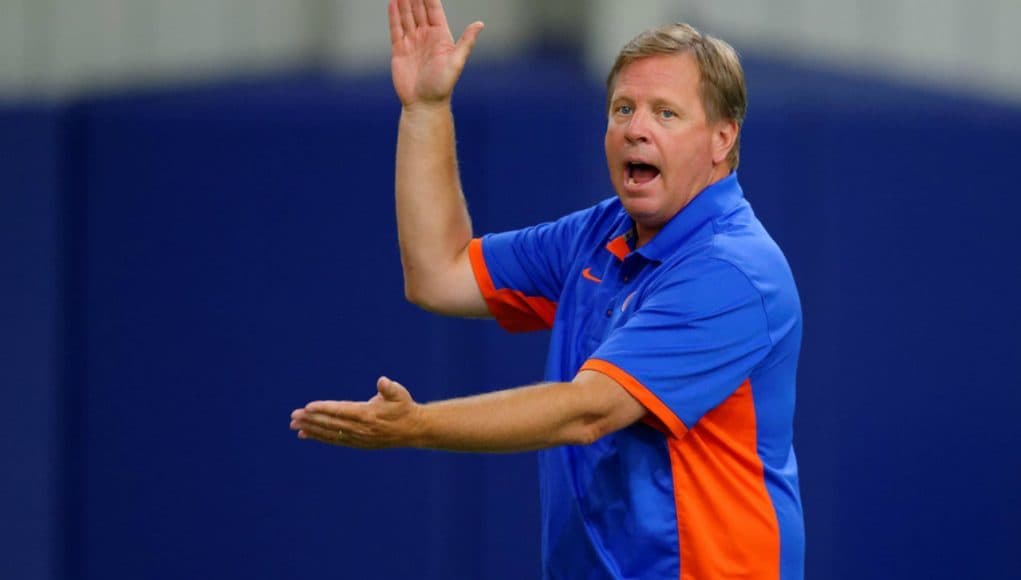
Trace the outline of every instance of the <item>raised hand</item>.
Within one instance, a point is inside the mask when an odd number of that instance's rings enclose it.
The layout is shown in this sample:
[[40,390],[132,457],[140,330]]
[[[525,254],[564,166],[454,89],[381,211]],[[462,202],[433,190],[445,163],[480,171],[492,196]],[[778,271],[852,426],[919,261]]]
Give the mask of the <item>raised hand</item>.
[[405,387],[387,377],[380,377],[377,382],[377,393],[368,402],[336,401],[316,401],[292,412],[290,428],[298,432],[299,438],[316,440],[328,444],[366,449],[410,446],[414,444],[418,428],[418,406]]
[[439,103],[449,99],[475,42],[485,24],[477,21],[466,27],[459,40],[455,43],[451,34],[440,0],[390,0],[388,10],[392,54],[391,65],[394,87],[402,104],[405,108],[421,103]]

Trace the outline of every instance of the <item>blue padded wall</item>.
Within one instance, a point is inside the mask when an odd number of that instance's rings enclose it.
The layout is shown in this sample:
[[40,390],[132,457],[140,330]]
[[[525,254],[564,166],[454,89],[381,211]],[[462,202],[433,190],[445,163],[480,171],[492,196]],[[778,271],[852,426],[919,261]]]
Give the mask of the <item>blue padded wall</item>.
[[[202,89],[181,94],[108,99],[79,105],[70,124],[83,159],[74,178],[79,217],[74,280],[79,331],[72,346],[82,454],[73,504],[79,507],[72,560],[83,578],[317,574],[340,563],[351,577],[523,577],[538,569],[534,457],[493,458],[406,452],[367,454],[328,449],[295,440],[286,427],[290,410],[316,398],[368,398],[380,373],[391,374],[426,400],[541,380],[543,336],[512,342],[487,323],[443,320],[418,311],[403,301],[393,215],[393,141],[398,109],[386,80],[342,83],[306,79],[261,86]],[[470,191],[504,189],[514,196],[471,196],[481,232],[489,222],[525,224],[553,191],[551,179],[537,187],[511,156],[515,126],[542,108],[544,79],[513,107],[489,99],[504,88],[483,83],[459,105],[465,187]],[[563,195],[543,211],[552,218],[578,199]],[[547,109],[545,124],[557,122],[562,113]],[[578,124],[586,114],[579,108],[567,123]]]
[[[19,442],[2,460],[29,456],[55,490],[30,496],[52,515],[37,534],[11,538],[14,546],[38,546],[50,532],[72,577],[87,579],[213,577],[473,578],[514,579],[538,576],[538,510],[533,455],[482,456],[402,451],[364,453],[299,443],[287,428],[289,410],[315,398],[368,398],[378,374],[390,374],[425,401],[540,380],[546,335],[507,336],[489,322],[445,320],[420,312],[403,301],[393,212],[393,154],[399,110],[386,77],[336,79],[299,77],[87,100],[69,106],[58,134],[54,111],[31,173],[50,174],[34,184],[3,177],[20,197],[4,198],[5,223],[50,224],[41,253],[7,252],[2,263],[49,264],[16,287],[32,290],[31,308],[0,334],[7,345],[37,317],[66,319],[18,360],[39,386],[3,395],[66,409],[67,479],[44,470],[41,457],[62,457],[56,436]],[[1021,208],[1010,170],[1021,133],[1021,111],[873,80],[753,60],[747,62],[751,106],[743,137],[741,180],[756,212],[787,253],[801,291],[806,321],[795,432],[808,530],[809,578],[1012,578],[1021,573],[1021,485],[1019,361],[1021,313],[1021,231],[1013,224]],[[602,160],[603,91],[569,65],[532,61],[469,69],[455,100],[462,176],[478,234],[549,220],[611,194]],[[30,118],[19,112],[0,118],[6,177],[32,149],[8,155],[8,129]],[[35,568],[19,578],[50,578],[54,569]],[[54,237],[67,239],[67,267],[60,271],[61,247]],[[18,412],[4,409],[16,425],[27,425]],[[22,226],[18,241],[41,235]],[[17,299],[4,297],[3,309],[15,312]]]
[[59,108],[43,104],[0,104],[0,422],[4,435],[0,445],[0,546],[0,578],[49,578],[58,573],[60,532],[62,523],[60,483],[63,454],[60,420],[63,410],[60,393],[61,307],[59,296],[61,254],[59,172],[61,165]]

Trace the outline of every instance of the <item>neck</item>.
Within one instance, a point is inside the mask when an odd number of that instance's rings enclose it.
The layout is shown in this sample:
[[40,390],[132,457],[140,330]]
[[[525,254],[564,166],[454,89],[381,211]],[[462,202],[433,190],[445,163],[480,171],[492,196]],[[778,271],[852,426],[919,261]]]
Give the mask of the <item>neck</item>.
[[671,220],[678,214],[698,195],[707,188],[725,178],[731,173],[729,165],[725,163],[715,165],[701,188],[693,192],[677,211],[672,214],[662,223],[654,225],[645,225],[635,220],[636,241],[635,250],[646,244]]
[[635,226],[636,232],[636,238],[635,249],[640,248],[650,241],[662,228],[662,226],[655,228],[644,227],[636,222]]

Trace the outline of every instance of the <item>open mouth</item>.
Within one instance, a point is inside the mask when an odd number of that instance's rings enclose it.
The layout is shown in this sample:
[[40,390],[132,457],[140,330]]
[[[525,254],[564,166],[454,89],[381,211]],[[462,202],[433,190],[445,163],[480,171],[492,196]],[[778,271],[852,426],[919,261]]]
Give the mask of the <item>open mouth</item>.
[[650,164],[638,162],[628,162],[626,167],[627,171],[627,185],[643,185],[655,179],[660,174],[660,170],[656,167]]

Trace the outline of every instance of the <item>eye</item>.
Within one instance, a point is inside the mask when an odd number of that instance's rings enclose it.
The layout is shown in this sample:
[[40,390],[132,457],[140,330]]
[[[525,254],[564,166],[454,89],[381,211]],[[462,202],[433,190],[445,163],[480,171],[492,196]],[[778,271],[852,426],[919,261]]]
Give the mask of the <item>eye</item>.
[[622,115],[630,115],[633,111],[632,106],[625,104],[621,104],[616,107],[615,112]]
[[667,109],[662,109],[659,113],[662,118],[667,119],[671,119],[676,117],[677,116],[675,112],[671,110]]

